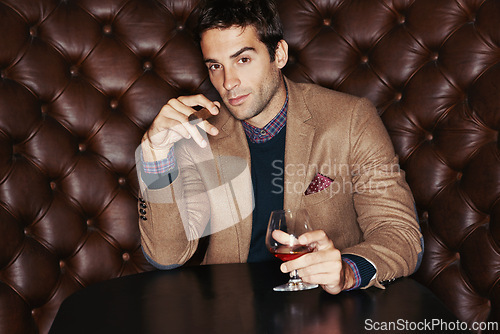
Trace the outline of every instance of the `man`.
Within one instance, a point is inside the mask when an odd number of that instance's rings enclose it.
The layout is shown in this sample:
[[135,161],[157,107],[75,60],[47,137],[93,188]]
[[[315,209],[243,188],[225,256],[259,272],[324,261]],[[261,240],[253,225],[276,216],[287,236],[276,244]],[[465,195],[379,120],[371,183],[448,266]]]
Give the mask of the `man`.
[[[284,273],[296,270],[305,282],[320,284],[328,293],[375,285],[382,288],[382,282],[413,273],[418,267],[422,254],[421,236],[410,191],[399,168],[389,137],[373,106],[365,100],[309,84],[297,84],[284,77],[281,72],[288,59],[288,46],[285,42],[275,3],[265,0],[208,1],[200,12],[199,41],[211,82],[220,95],[221,101],[213,101],[202,95],[178,97],[169,101],[161,110],[144,137],[140,152],[143,165],[139,168],[142,188],[140,225],[143,251],[150,262],[159,268],[167,269],[185,264],[197,250],[201,235],[211,235],[201,263],[256,262],[270,259],[264,243],[267,221],[272,210],[305,207],[309,211],[315,231],[300,236],[300,243],[314,245],[314,252],[282,264],[281,269]],[[195,125],[187,119],[199,107],[207,108],[215,116]]]

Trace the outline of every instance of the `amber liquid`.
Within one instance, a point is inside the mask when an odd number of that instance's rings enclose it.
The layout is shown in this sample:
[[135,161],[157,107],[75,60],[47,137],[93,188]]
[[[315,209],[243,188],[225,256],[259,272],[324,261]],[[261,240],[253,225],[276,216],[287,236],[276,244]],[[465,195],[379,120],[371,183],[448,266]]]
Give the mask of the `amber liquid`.
[[274,255],[274,256],[285,262],[288,261],[295,259],[305,254],[312,252],[312,248],[306,245],[288,246],[283,245],[269,251]]

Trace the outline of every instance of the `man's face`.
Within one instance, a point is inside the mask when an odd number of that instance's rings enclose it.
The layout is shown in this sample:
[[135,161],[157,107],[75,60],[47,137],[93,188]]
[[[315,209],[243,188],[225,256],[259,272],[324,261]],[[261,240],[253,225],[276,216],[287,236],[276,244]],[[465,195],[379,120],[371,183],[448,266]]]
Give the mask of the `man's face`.
[[[286,62],[279,53],[274,62],[270,62],[270,57],[266,46],[258,38],[255,28],[250,26],[245,28],[235,27],[224,29],[209,29],[201,35],[201,47],[204,58],[209,71],[210,80],[219,93],[225,105],[235,118],[241,120],[271,119],[280,109],[284,101],[284,87],[280,71]],[[283,48],[282,41],[277,49]]]

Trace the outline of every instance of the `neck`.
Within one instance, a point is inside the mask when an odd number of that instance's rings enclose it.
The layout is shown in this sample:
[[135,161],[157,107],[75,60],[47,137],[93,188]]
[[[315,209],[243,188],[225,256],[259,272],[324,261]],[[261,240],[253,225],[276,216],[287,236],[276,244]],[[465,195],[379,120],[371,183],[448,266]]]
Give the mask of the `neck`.
[[283,106],[285,102],[286,98],[286,90],[284,80],[281,75],[280,84],[276,92],[266,107],[262,112],[255,116],[245,121],[251,125],[258,128],[262,128],[272,120],[279,112]]

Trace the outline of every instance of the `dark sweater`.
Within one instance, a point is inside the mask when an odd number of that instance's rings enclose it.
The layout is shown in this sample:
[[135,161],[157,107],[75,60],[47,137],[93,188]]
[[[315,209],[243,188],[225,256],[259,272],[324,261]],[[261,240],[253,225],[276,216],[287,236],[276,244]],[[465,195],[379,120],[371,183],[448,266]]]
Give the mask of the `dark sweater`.
[[255,203],[255,207],[253,212],[251,241],[249,253],[247,262],[257,262],[270,261],[275,259],[266,248],[265,241],[265,237],[270,214],[274,210],[283,209],[284,193],[284,170],[283,166],[284,162],[286,126],[282,130],[271,139],[264,143],[253,143],[247,139],[250,151],[251,161],[251,172]]

